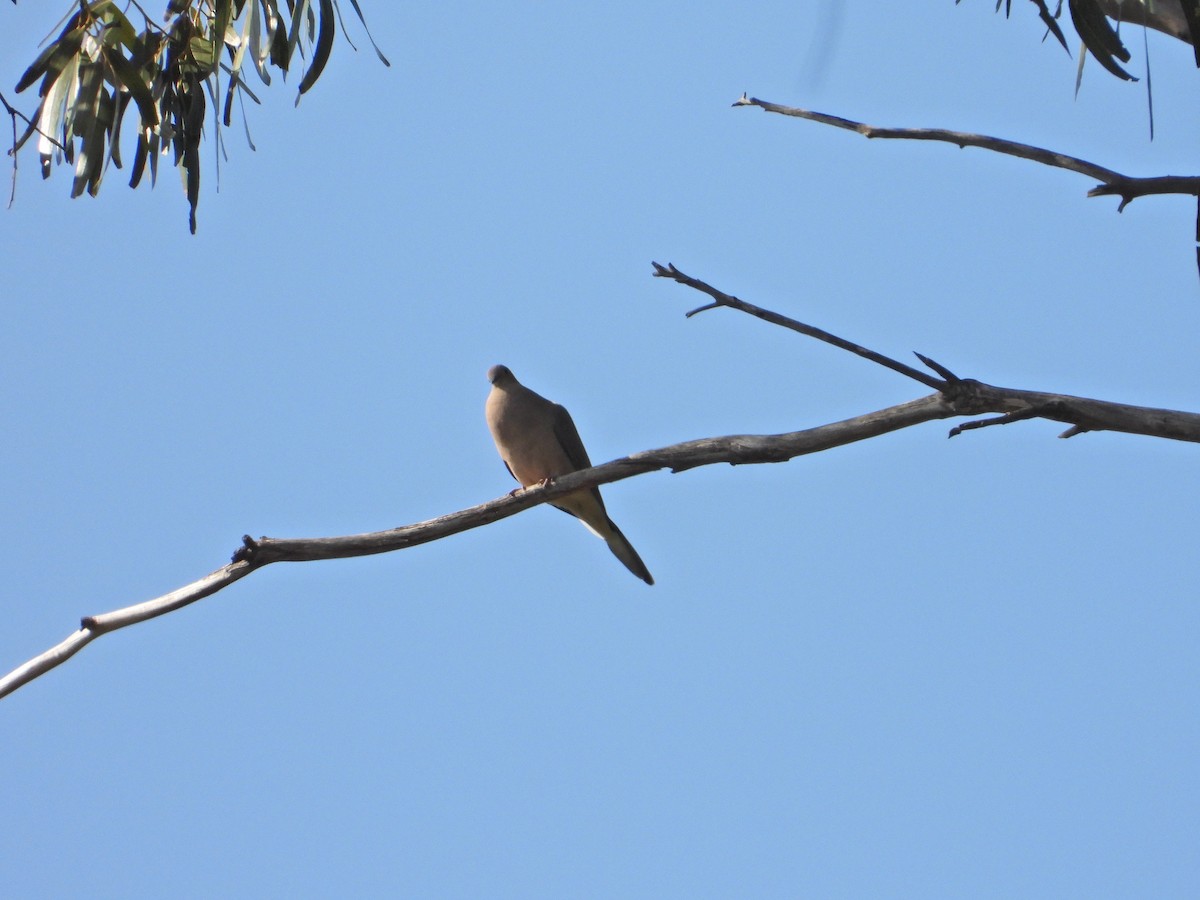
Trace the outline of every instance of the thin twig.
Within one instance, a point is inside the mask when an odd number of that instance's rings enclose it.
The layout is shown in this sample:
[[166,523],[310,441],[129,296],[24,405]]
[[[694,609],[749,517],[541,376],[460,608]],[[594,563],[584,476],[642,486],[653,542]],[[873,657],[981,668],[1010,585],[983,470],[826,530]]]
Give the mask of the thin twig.
[[[0,101],[10,115],[14,117],[14,133],[15,131],[15,117],[19,117],[25,121],[32,131],[43,137],[50,142],[61,151],[67,150],[54,136],[46,133],[36,126],[35,122],[18,109],[10,105],[1,92],[0,94]],[[10,155],[15,155],[15,139],[14,141],[14,150],[10,151]]]
[[[142,14],[147,27],[153,27],[166,37],[170,33],[161,26],[160,26],[142,6],[137,0],[129,0],[130,3]],[[164,21],[169,20],[169,13],[164,15]]]
[[12,130],[12,149],[9,155],[13,158],[11,181],[10,197],[7,208],[11,209],[15,202],[15,194],[17,185],[18,169],[18,155],[16,150],[17,142],[17,111],[10,105],[0,92],[0,100],[10,115]]
[[1011,424],[1015,422],[1028,420],[1045,414],[1048,410],[1031,407],[993,418],[975,420],[961,424],[950,429],[947,437],[951,438],[967,431],[992,426]]
[[10,199],[8,205],[10,210],[15,202],[18,172],[18,156],[17,117],[23,119],[29,127],[21,141],[22,146],[32,131],[44,137],[60,150],[65,150],[62,144],[52,136],[45,133],[30,118],[10,104],[0,91],[0,102],[10,116],[12,124],[12,146],[8,154],[13,158],[11,181]]
[[685,274],[669,263],[665,266],[653,261],[654,277],[667,278],[702,292],[713,298],[715,302],[692,310],[685,315],[690,317],[706,310],[724,306],[744,312],[766,321],[833,345],[911,378],[935,390],[942,391],[947,386],[944,382],[905,364],[846,340],[823,330],[746,302],[723,292],[708,284]]

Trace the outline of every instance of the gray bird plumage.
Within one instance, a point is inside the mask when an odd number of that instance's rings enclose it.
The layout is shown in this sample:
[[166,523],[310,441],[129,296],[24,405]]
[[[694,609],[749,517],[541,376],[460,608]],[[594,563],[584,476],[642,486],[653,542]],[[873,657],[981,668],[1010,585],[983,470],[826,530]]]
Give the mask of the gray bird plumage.
[[[487,372],[492,386],[486,405],[487,422],[498,451],[510,473],[523,487],[538,484],[564,474],[592,466],[589,457],[571,417],[565,408],[548,400],[521,384],[506,366],[496,365]],[[554,506],[580,519],[586,527],[606,542],[613,553],[633,574],[648,584],[654,584],[653,578],[633,547],[608,515],[597,487],[571,493],[552,502]]]

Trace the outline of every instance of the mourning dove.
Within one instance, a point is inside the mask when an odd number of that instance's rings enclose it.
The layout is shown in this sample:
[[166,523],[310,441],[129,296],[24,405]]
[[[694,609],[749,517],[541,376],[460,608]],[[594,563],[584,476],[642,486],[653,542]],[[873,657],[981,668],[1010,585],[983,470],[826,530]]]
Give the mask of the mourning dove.
[[[590,467],[591,463],[571,416],[563,406],[554,403],[522,385],[505,365],[497,365],[488,370],[488,378],[492,385],[486,404],[486,419],[498,451],[511,475],[524,487],[543,483],[560,475]],[[552,505],[580,519],[586,527],[606,542],[613,553],[633,574],[648,584],[653,584],[653,578],[631,544],[608,516],[598,488],[594,487],[571,493],[552,501]]]

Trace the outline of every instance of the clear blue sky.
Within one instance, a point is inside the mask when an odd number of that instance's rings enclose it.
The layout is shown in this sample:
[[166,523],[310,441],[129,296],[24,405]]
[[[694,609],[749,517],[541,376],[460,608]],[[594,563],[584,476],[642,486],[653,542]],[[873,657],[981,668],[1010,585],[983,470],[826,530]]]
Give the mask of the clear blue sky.
[[[1007,23],[988,2],[920,4],[390,4],[362,2],[391,70],[339,39],[327,74],[294,110],[295,81],[267,89],[249,116],[257,153],[231,128],[217,192],[211,140],[196,237],[173,172],[134,192],[111,170],[99,199],[70,201],[67,170],[41,183],[33,154],[22,155],[16,207],[0,215],[6,310],[0,341],[5,592],[0,668],[6,671],[65,637],[81,618],[174,590],[224,563],[243,535],[328,536],[407,524],[497,497],[512,487],[484,426],[485,370],[496,362],[571,410],[595,461],[701,436],[797,430],[916,398],[924,388],[840,352],[727,311],[683,319],[702,297],[649,276],[652,258],[898,358],[918,349],[962,374],[999,384],[1200,410],[1200,290],[1193,249],[1195,203],[1179,198],[1085,200],[1089,179],[972,149],[882,142],[729,105],[741,92],[883,124],[963,128],[1054,147],[1136,175],[1200,170],[1197,75],[1189,48],[1152,34],[1157,139],[1147,141],[1145,92],[1089,66],[1076,101],[1073,63],[1021,3]],[[608,506],[659,582],[643,586],[577,523],[546,507],[415,550],[368,559],[271,567],[182,612],[105,637],[0,704],[0,802],[7,819],[0,883],[16,897],[1194,897],[1200,894],[1200,622],[1196,570],[1199,471],[1195,446],[1102,433],[1060,442],[1056,424],[1035,422],[947,439],[939,423],[781,465],[653,474],[607,487]],[[0,5],[0,81],[7,95],[59,10],[29,1]],[[1141,32],[1126,33],[1141,71]]]

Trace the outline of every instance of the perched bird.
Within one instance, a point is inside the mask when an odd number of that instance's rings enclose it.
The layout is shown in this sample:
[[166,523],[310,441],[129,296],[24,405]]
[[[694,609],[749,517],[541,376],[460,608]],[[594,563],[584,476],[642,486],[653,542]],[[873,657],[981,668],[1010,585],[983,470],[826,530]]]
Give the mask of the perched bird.
[[[571,416],[564,407],[548,400],[521,384],[506,366],[497,365],[488,370],[488,378],[492,385],[486,404],[487,423],[499,453],[511,475],[524,487],[543,483],[560,475],[590,467],[591,463]],[[613,553],[633,574],[648,584],[654,584],[653,578],[631,544],[608,516],[598,488],[592,487],[571,493],[552,501],[552,505],[580,519],[586,527],[606,542]]]

